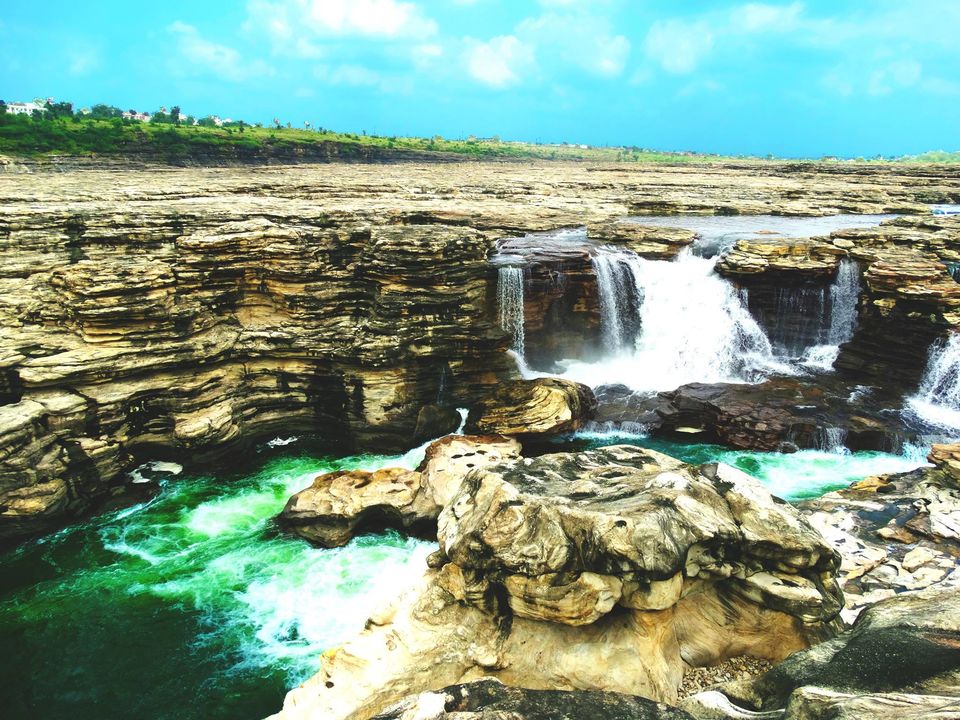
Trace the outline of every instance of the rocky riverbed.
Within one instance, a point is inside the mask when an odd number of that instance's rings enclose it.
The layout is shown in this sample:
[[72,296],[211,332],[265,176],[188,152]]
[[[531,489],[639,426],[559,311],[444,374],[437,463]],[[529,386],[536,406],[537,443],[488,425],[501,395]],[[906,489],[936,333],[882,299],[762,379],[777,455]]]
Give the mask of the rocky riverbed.
[[[419,458],[392,463],[343,463],[307,482],[272,492],[240,544],[220,547],[237,560],[253,548],[342,547],[356,536],[388,530],[440,542],[416,588],[376,609],[362,634],[323,655],[319,674],[289,695],[284,717],[551,717],[549,708],[601,708],[612,717],[887,717],[893,708],[950,707],[956,626],[948,605],[957,582],[957,448],[937,444],[926,468],[889,476],[877,469],[847,489],[789,506],[742,471],[723,464],[724,452],[829,453],[838,462],[858,451],[920,466],[931,443],[960,439],[960,218],[930,214],[931,203],[960,203],[958,177],[949,166],[743,162],[690,165],[627,165],[468,163],[221,168],[105,167],[90,163],[5,163],[0,183],[0,537],[11,544],[66,526],[97,509],[150,500],[159,487],[136,467],[244,468],[260,450],[290,444],[329,456],[402,451],[446,434]],[[833,682],[826,647],[853,659],[890,648],[879,679]],[[689,464],[641,447],[649,436],[696,442],[709,456]],[[550,443],[586,431],[637,437],[633,444],[548,451]],[[922,673],[894,678],[918,632],[934,660]],[[192,533],[202,524],[204,553],[243,513],[210,523],[181,518]],[[103,553],[125,548],[153,565],[166,554],[123,541],[103,542]],[[8,561],[35,557],[44,540],[23,543]],[[283,647],[298,643],[296,626],[269,636]],[[265,576],[253,574],[234,591],[248,598]],[[162,573],[142,587],[172,587],[183,580]],[[922,631],[901,627],[910,612],[926,618]],[[736,677],[712,695],[693,690]],[[675,703],[683,695],[682,711],[633,697]],[[16,609],[32,589],[15,586]]]

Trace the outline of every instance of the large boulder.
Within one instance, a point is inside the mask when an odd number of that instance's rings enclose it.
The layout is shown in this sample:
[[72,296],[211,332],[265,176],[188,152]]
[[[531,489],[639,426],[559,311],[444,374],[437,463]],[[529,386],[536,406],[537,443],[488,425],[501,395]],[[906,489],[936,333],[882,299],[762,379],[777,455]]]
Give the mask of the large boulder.
[[571,381],[557,378],[539,378],[503,384],[469,416],[467,426],[470,431],[487,434],[492,433],[508,436],[525,437],[566,433],[578,430],[591,418],[596,408],[596,399],[591,389],[585,385]]
[[755,717],[743,711],[783,711],[777,715],[785,720],[803,720],[847,718],[960,718],[960,605],[953,590],[929,589],[885,600],[867,609],[850,630],[825,643],[795,654],[761,676],[721,686],[720,693],[693,696],[681,705],[696,717],[736,718]]
[[416,471],[399,468],[386,468],[371,472],[362,470],[338,471],[318,476],[311,485],[292,496],[278,517],[280,526],[322,547],[340,547],[360,533],[391,528],[430,539],[436,537],[436,521],[442,507],[456,492],[463,477],[473,469],[519,456],[520,448],[518,441],[498,436],[476,437],[451,435],[434,442],[427,448],[424,460]]
[[611,691],[674,702],[685,670],[745,655],[776,661],[832,634],[842,601],[834,577],[839,561],[834,551],[791,506],[770,496],[757,481],[726,465],[689,466],[666,456],[632,446],[617,446],[588,452],[516,459],[471,470],[439,516],[439,546],[418,586],[372,617],[357,638],[325,654],[320,672],[288,695],[281,718],[367,719],[402,697],[485,676],[530,689]]

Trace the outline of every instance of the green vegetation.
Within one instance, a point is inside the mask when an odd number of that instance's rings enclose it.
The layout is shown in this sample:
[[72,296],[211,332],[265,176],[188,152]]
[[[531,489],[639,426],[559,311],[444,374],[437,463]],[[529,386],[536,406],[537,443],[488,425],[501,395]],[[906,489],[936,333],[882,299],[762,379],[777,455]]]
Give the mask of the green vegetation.
[[197,120],[181,114],[179,107],[153,113],[150,123],[124,118],[121,108],[97,104],[86,114],[74,114],[69,103],[48,104],[45,112],[30,116],[5,114],[5,107],[0,101],[0,154],[33,157],[48,155],[140,155],[174,160],[208,156],[238,157],[258,155],[315,157],[326,154],[344,158],[359,157],[400,156],[404,153],[444,153],[479,159],[521,159],[580,160],[622,162],[700,162],[716,157],[686,153],[664,153],[635,148],[601,148],[566,144],[546,145],[502,141],[498,138],[455,140],[441,138],[391,137],[336,132],[324,129],[300,129],[284,127],[277,120],[272,127],[252,126],[242,121],[225,122],[220,127],[212,116]]
[[[182,113],[179,105],[153,113],[149,122],[125,118],[123,109],[101,103],[82,113],[74,113],[71,102],[47,103],[44,110],[30,116],[7,114],[5,104],[0,100],[0,155],[35,157],[50,155],[93,156],[126,156],[175,161],[197,158],[249,159],[269,158],[284,159],[353,159],[402,158],[404,154],[440,153],[475,159],[534,159],[634,163],[702,163],[732,158],[686,152],[661,152],[632,147],[590,147],[565,143],[547,145],[474,138],[452,140],[443,138],[391,137],[336,132],[320,128],[296,129],[275,119],[271,128],[240,121],[222,122],[211,115],[197,120]],[[827,162],[873,162],[960,163],[960,153],[939,151],[898,158],[877,158],[848,161],[823,157]],[[740,156],[739,160],[760,160]]]

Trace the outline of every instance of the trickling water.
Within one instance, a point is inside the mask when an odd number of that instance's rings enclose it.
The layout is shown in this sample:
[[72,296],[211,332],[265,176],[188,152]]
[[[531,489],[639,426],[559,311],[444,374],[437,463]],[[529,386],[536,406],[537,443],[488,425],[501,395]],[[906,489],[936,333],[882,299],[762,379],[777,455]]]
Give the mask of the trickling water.
[[524,269],[517,267],[500,267],[498,271],[498,298],[499,320],[500,327],[512,336],[511,350],[521,359],[525,356],[524,315]]
[[[602,321],[613,326],[602,328],[605,336],[622,338],[630,328],[624,320],[632,311],[638,314],[632,343],[627,337],[620,344],[620,349],[599,362],[563,361],[563,376],[594,386],[619,382],[639,391],[669,390],[690,382],[741,381],[755,379],[765,371],[790,372],[790,368],[775,359],[769,340],[744,305],[739,294],[730,283],[713,272],[713,261],[685,251],[674,261],[646,260],[627,250],[605,248],[598,251],[598,266],[612,270],[597,275],[601,298],[618,298],[607,306],[617,308],[616,313],[603,311]],[[629,303],[622,297],[629,292],[633,293]]]
[[836,278],[830,289],[831,303],[831,322],[828,341],[831,345],[839,345],[849,341],[853,336],[856,327],[858,303],[860,291],[860,277],[859,268],[856,262],[849,259],[843,259],[839,265]]
[[846,454],[850,452],[846,447],[845,443],[847,435],[847,429],[842,427],[823,427],[818,429],[818,439],[817,446],[820,450],[831,453],[840,454]]
[[829,327],[823,342],[808,348],[803,355],[802,365],[824,371],[830,371],[839,353],[839,346],[851,340],[856,328],[860,286],[860,274],[857,262],[845,258],[838,266],[837,275],[830,288]]
[[618,352],[632,343],[639,318],[638,313],[644,299],[638,295],[638,289],[634,279],[636,274],[632,263],[640,259],[634,255],[606,248],[598,248],[592,256],[592,263],[597,279],[601,318],[601,328],[604,345],[608,352]]
[[908,400],[909,406],[920,419],[934,426],[960,431],[960,333],[953,333],[947,340],[934,343],[931,347],[927,366],[917,394]]

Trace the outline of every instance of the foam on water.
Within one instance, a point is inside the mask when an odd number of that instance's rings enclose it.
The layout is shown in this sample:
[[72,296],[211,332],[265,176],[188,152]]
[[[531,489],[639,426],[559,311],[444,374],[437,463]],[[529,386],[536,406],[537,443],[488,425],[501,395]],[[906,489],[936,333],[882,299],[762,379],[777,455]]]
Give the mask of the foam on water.
[[871,475],[908,471],[925,465],[928,448],[907,446],[900,455],[878,452],[860,452],[852,453],[847,450],[804,450],[788,454],[784,453],[730,450],[721,446],[705,444],[685,444],[645,437],[642,433],[633,433],[617,430],[604,432],[602,428],[593,428],[578,434],[573,437],[587,442],[591,448],[615,444],[631,444],[652,449],[694,464],[721,462],[736,467],[757,478],[775,495],[790,500],[797,500],[819,496],[826,492],[845,487],[858,480]]
[[954,333],[945,340],[935,342],[930,348],[927,366],[917,393],[908,400],[908,410],[926,424],[955,434],[960,433],[960,334]]
[[[308,485],[317,474],[342,469],[417,466],[424,453],[420,447],[403,457],[361,456],[336,460],[296,457],[273,460],[251,475],[231,478],[196,477],[167,481],[153,500],[90,521],[0,556],[7,582],[0,596],[0,627],[22,628],[18,647],[4,647],[11,639],[1,634],[0,681],[11,684],[22,670],[14,657],[33,657],[32,677],[51,677],[48,702],[63,715],[93,718],[110,696],[143,703],[142,717],[260,717],[279,707],[282,692],[317,671],[320,654],[358,632],[374,607],[384,604],[419,577],[435,544],[391,534],[358,538],[343,548],[326,551],[276,531],[272,521],[291,494]],[[43,671],[45,662],[54,668],[62,657],[73,657],[68,674]],[[243,708],[230,708],[229,701],[244,687],[252,686]],[[11,707],[9,717],[28,717],[29,707]],[[150,638],[155,652],[139,650],[140,638]],[[195,697],[196,707],[176,700]],[[119,670],[107,671],[101,666],[109,662]],[[261,706],[249,701],[263,693]],[[177,643],[161,651],[163,643]]]

